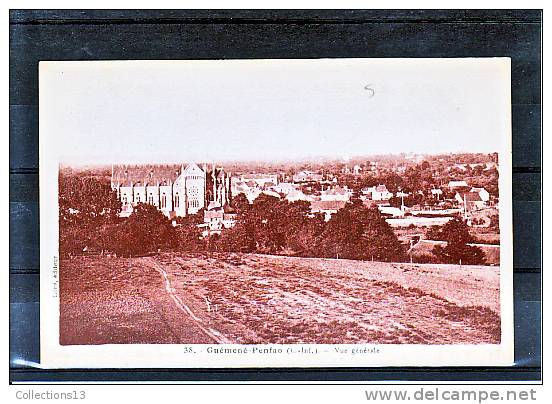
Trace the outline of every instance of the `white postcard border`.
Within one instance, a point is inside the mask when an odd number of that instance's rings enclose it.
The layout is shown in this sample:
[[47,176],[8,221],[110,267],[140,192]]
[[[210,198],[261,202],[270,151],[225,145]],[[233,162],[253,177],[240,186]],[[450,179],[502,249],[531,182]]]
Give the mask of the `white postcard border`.
[[[511,140],[511,116],[505,117],[505,125],[499,152],[500,228],[501,257],[500,274],[500,291],[502,336],[500,345],[364,345],[239,345],[131,344],[65,346],[59,345],[59,294],[58,235],[58,181],[59,159],[56,146],[55,123],[51,121],[48,112],[48,97],[56,93],[44,77],[43,70],[55,66],[56,62],[41,62],[39,89],[39,122],[40,212],[40,260],[41,274],[40,285],[41,299],[40,306],[41,368],[153,368],[158,367],[193,368],[292,367],[365,367],[388,366],[481,366],[498,365],[505,366],[513,364],[513,276]],[[510,111],[510,58],[480,58],[473,61],[499,64],[506,88],[499,98],[509,105],[506,110]],[[208,353],[213,348],[248,349],[248,353]],[[413,59],[386,59],[391,63],[399,63]],[[60,62],[65,63],[125,63],[121,62]],[[141,63],[169,63],[166,61],[142,61]],[[265,349],[269,353],[253,352],[254,349]],[[282,349],[282,353],[273,353],[274,349]],[[348,59],[352,64],[357,59]],[[205,60],[196,63],[210,63]],[[352,353],[361,349],[367,351]]]

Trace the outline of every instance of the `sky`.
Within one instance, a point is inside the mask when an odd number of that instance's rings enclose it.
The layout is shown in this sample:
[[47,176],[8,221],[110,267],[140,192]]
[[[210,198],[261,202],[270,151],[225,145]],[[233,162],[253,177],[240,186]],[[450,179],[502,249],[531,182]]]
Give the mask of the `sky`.
[[40,62],[40,142],[55,149],[61,163],[73,165],[132,163],[254,161],[287,161],[321,157],[347,159],[356,156],[408,153],[494,152],[510,143],[510,59],[345,59],[218,61]]

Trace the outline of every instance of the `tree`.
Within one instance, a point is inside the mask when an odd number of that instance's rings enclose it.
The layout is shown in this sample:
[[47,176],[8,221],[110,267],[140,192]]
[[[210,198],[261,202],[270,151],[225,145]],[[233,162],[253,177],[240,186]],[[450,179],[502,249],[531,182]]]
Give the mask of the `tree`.
[[263,194],[261,194],[254,202],[251,207],[244,216],[248,227],[254,235],[257,251],[264,253],[276,253],[282,249],[285,245],[286,239],[286,233],[283,224],[284,218],[282,209],[284,202],[275,197]]
[[216,250],[219,248],[224,251],[250,253],[256,251],[257,244],[255,238],[253,230],[245,221],[240,220],[233,228],[227,229],[219,237],[215,234],[209,237],[209,248]]
[[436,245],[433,249],[433,254],[443,263],[457,264],[476,265],[485,264],[485,256],[483,252],[479,247],[468,245],[475,241],[474,237],[470,234],[468,225],[458,218],[454,218],[442,226],[434,229],[430,229],[427,234],[428,239],[441,240],[446,242],[445,246]]
[[281,224],[285,239],[285,248],[288,254],[304,256],[313,256],[315,252],[315,246],[317,238],[322,232],[325,226],[324,215],[320,214],[312,215],[311,210],[310,203],[306,201],[296,201],[289,203],[282,203],[282,214],[283,220]]
[[202,236],[201,231],[198,226],[198,224],[203,223],[204,210],[202,209],[195,214],[189,215],[178,219],[177,222],[179,225],[176,229],[178,237],[178,247],[181,251],[188,252],[196,252],[205,250],[205,243],[201,236]]
[[116,192],[112,190],[109,184],[103,183],[92,177],[79,177],[75,175],[60,175],[59,180],[59,204],[60,226],[75,224],[80,227],[97,226],[107,222],[113,222],[117,217],[121,209],[121,203],[118,198]]
[[359,203],[349,204],[332,216],[332,217],[319,237],[317,245],[317,256],[365,260],[391,261],[400,262],[405,260],[405,250],[390,227],[382,216],[377,208],[367,208]]
[[[234,206],[238,214],[236,224],[232,229],[228,229],[223,232],[219,241],[220,248],[227,251],[250,252],[256,252],[274,254],[285,252],[292,254],[296,253],[307,254],[314,244],[314,237],[320,233],[320,218],[314,219],[310,218],[310,204],[305,201],[288,202],[269,195],[262,194],[250,205],[242,201]],[[240,200],[238,195],[234,200]]]
[[288,235],[287,247],[296,255],[306,257],[311,257],[316,256],[317,252],[316,247],[317,241],[324,230],[326,223],[325,223],[323,214],[317,214],[308,218],[299,226],[295,227],[293,232],[290,231]]
[[249,202],[247,198],[244,193],[239,193],[239,194],[233,197],[230,204],[236,211],[236,212],[240,213],[246,211],[250,206]]
[[115,191],[111,190],[109,183],[103,182],[92,177],[80,176],[71,173],[67,174],[60,172],[59,179],[59,193],[58,197],[59,205],[59,245],[61,255],[82,253],[85,247],[91,248],[104,249],[106,244],[104,227],[114,225],[117,221],[121,206]]
[[60,226],[59,239],[59,247],[61,255],[74,255],[82,253],[84,248],[91,245],[90,233],[85,231],[80,227],[76,226],[65,225],[64,227]]
[[172,225],[168,218],[154,206],[147,204],[140,203],[135,206],[133,213],[127,219],[111,229],[112,233],[112,241],[110,250],[115,252],[124,256],[135,255],[141,255],[153,252],[157,252],[160,249],[169,249],[177,247],[179,239],[176,229]]
[[309,222],[310,218],[310,203],[306,201],[301,201],[289,202],[283,201],[279,204],[282,211],[280,217],[284,220],[280,220],[285,236],[288,240],[292,238],[299,232],[301,228]]

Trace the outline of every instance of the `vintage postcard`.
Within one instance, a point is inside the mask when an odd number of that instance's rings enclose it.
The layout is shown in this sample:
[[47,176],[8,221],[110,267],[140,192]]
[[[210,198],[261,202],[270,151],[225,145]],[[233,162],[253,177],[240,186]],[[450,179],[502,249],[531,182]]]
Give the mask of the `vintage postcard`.
[[504,58],[470,58],[462,59],[368,59],[40,62],[40,145],[41,365],[48,368],[155,367],[299,367],[507,365],[513,363],[513,336],[510,59]]

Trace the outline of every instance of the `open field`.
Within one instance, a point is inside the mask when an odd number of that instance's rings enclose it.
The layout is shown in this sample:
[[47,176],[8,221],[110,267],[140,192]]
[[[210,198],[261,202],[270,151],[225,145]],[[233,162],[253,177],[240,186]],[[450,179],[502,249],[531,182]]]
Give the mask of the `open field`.
[[158,256],[136,258],[80,257],[61,260],[60,339],[62,344],[149,343],[344,343],[419,344],[472,344],[500,342],[499,267],[439,265],[415,265],[312,258],[313,259],[247,254],[220,254],[208,256],[190,256],[171,254],[162,254]]

